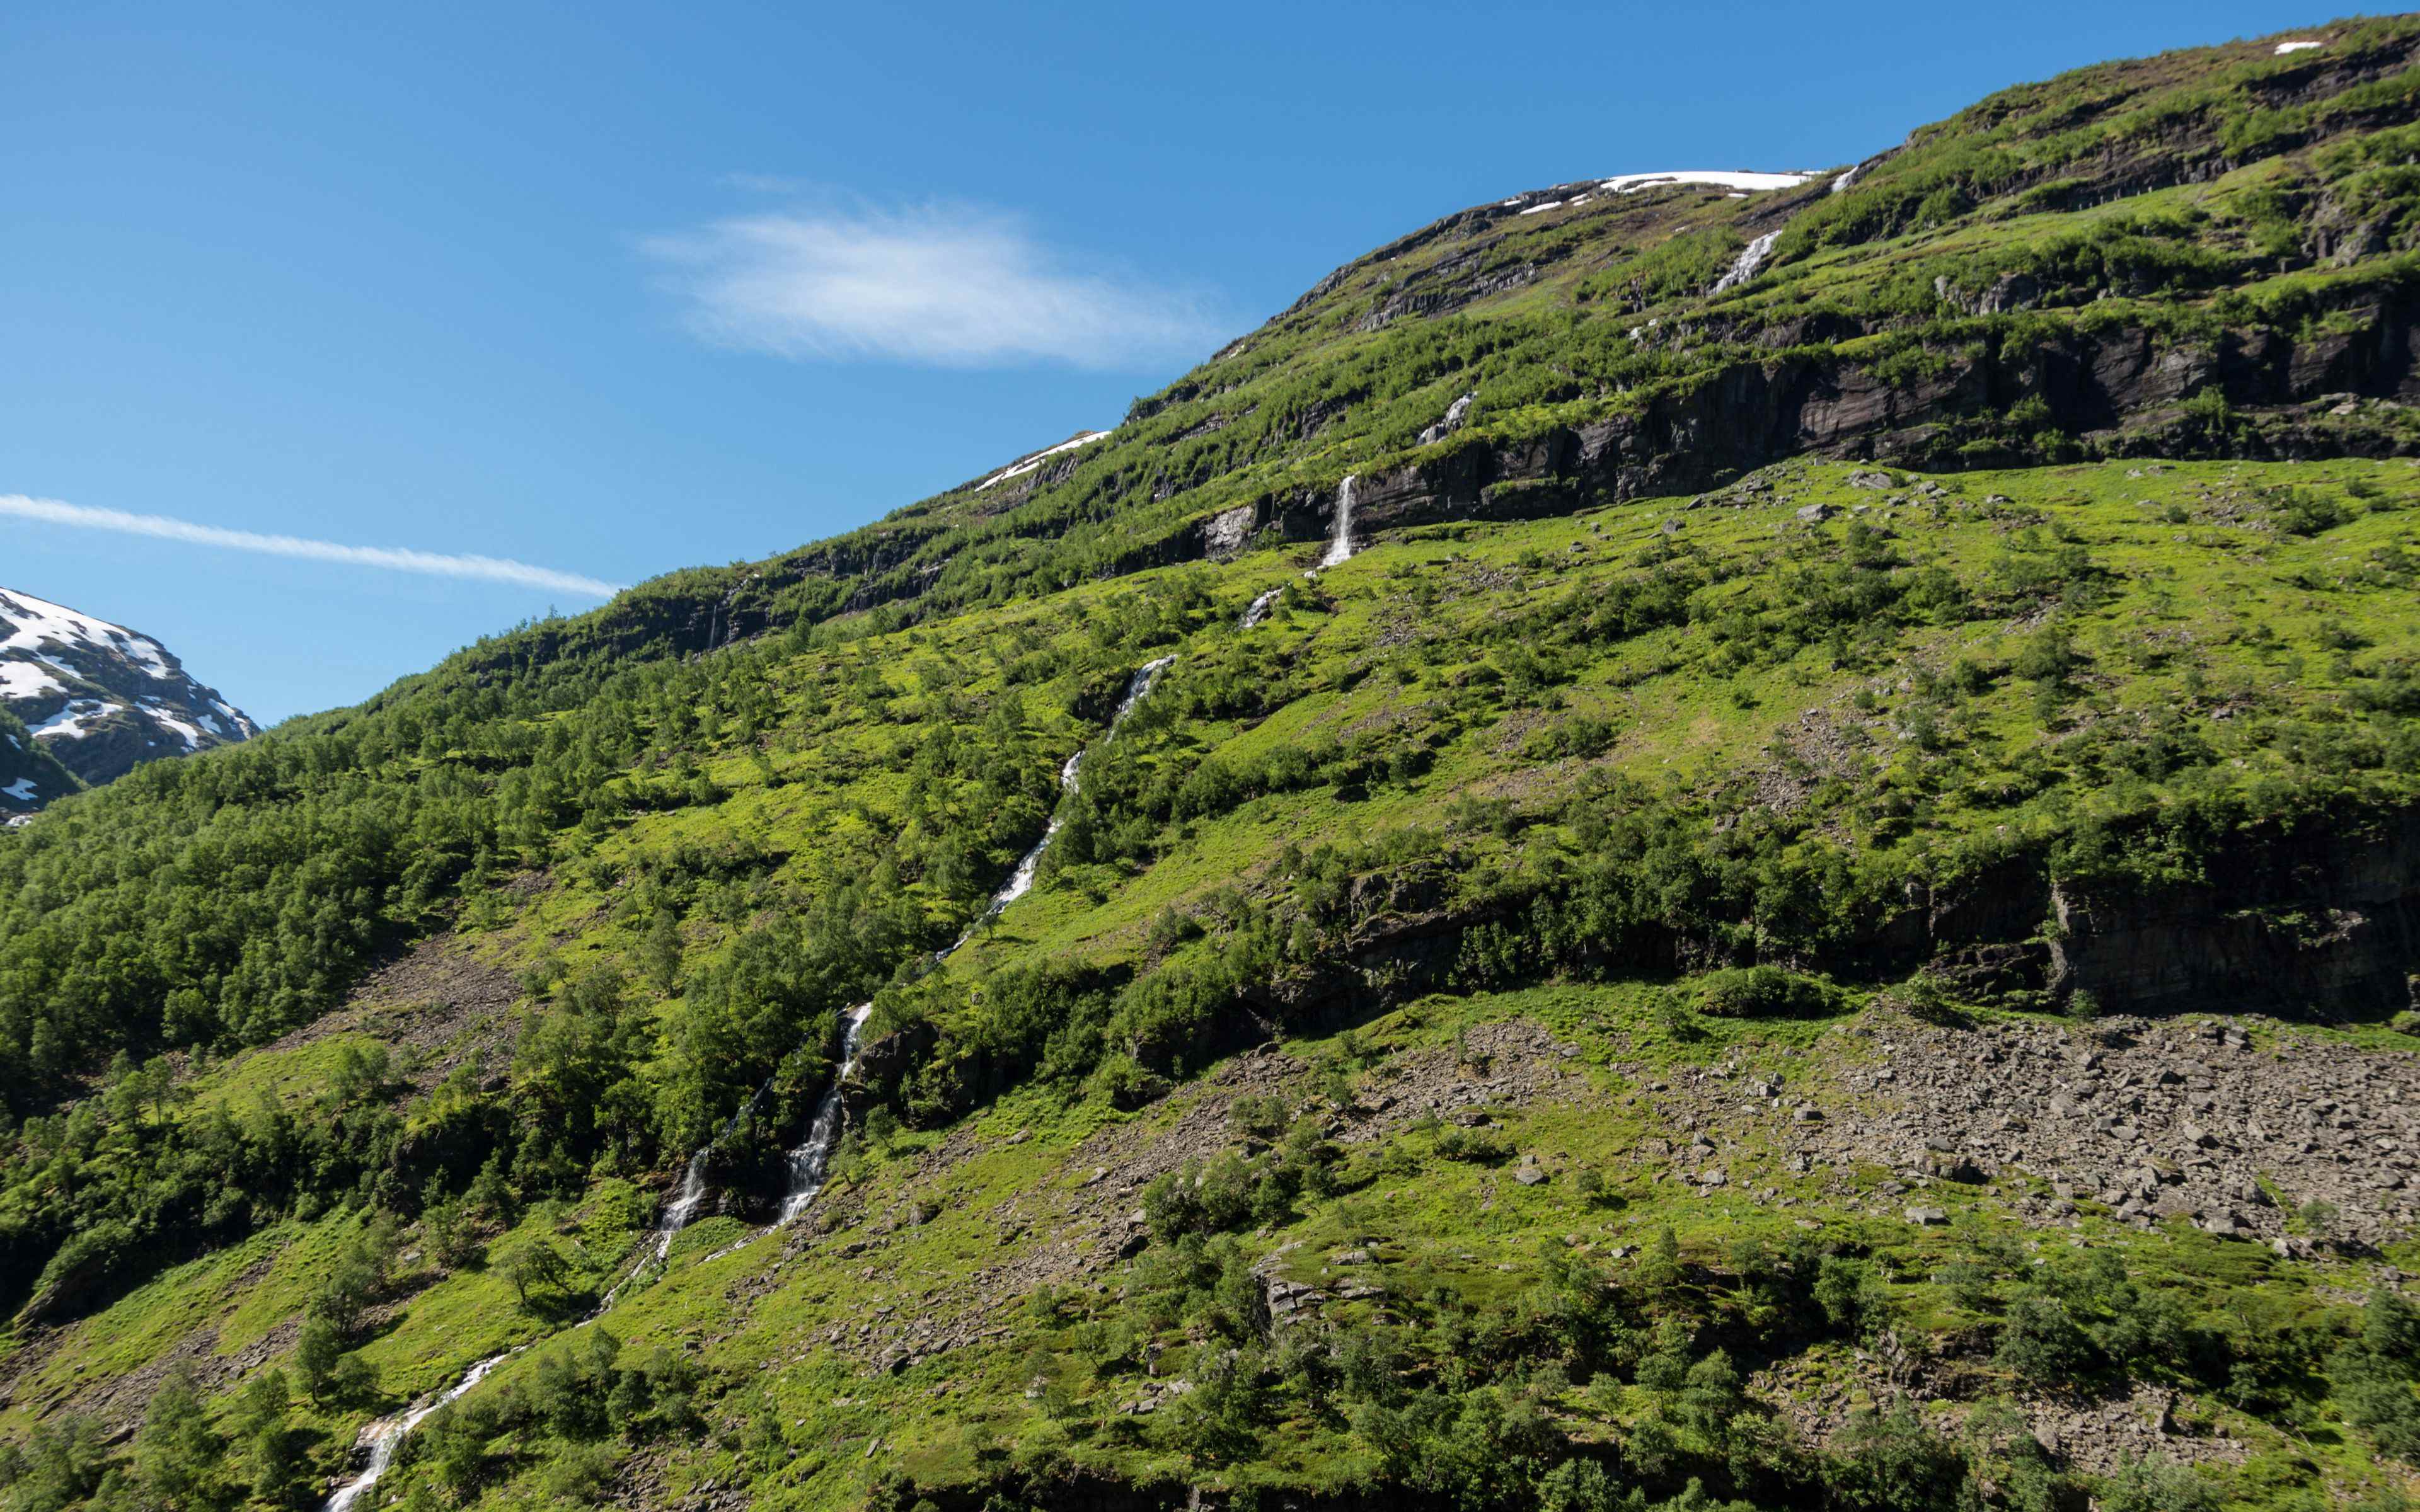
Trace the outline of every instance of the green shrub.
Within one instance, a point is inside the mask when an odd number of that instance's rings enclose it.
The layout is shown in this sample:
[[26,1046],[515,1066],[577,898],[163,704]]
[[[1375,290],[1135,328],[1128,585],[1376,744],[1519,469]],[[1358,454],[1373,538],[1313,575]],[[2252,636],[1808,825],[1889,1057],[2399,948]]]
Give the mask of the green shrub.
[[2034,1296],[2019,1299],[2009,1309],[1995,1346],[1995,1363],[2037,1386],[2048,1387],[2071,1386],[2099,1364],[2099,1353],[2091,1340],[2057,1301],[2049,1297]]
[[1154,1234],[1165,1242],[1189,1234],[1204,1235],[1245,1227],[1253,1218],[1254,1177],[1248,1164],[1231,1150],[1205,1163],[1191,1159],[1178,1169],[1162,1173],[1145,1187],[1140,1207]]
[[1694,982],[1699,1011],[1714,1017],[1741,1018],[1813,1017],[1838,1011],[1843,995],[1830,982],[1766,964],[1742,968],[1728,968],[1705,974]]
[[2214,1486],[2195,1472],[2169,1459],[2131,1459],[2102,1484],[2097,1504],[2102,1512],[2217,1512],[2222,1501]]

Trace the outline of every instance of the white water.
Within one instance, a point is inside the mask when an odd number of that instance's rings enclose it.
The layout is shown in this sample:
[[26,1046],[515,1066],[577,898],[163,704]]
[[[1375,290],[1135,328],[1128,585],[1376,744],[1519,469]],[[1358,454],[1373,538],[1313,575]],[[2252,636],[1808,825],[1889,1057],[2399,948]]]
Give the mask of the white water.
[[1776,230],[1752,239],[1714,286],[1712,293],[1718,294],[1744,284],[1752,279],[1776,242],[1780,230]]
[[524,1345],[486,1358],[476,1363],[456,1384],[438,1396],[377,1428],[372,1437],[370,1459],[361,1474],[333,1493],[324,1504],[324,1512],[346,1512],[384,1475],[405,1438],[427,1416],[468,1393],[498,1366],[529,1347]]
[[[774,1223],[707,1257],[709,1260],[737,1251],[764,1234],[789,1225],[813,1203],[826,1183],[830,1157],[842,1131],[845,1083],[861,1055],[862,1032],[872,1010],[871,1002],[853,1006],[845,1016],[842,1057],[801,1144],[789,1151],[787,1191]],[[455,1385],[425,1405],[372,1429],[368,1460],[361,1473],[333,1493],[323,1504],[323,1512],[345,1512],[388,1471],[403,1441],[429,1413],[467,1394],[496,1367],[530,1347],[525,1345],[477,1361]],[[578,1327],[594,1323],[644,1272],[665,1261],[674,1240],[696,1214],[707,1192],[704,1175],[712,1142],[690,1157],[679,1188],[659,1219],[654,1245],[630,1274],[610,1290]],[[1062,826],[1056,815],[977,922],[988,921],[1031,889],[1046,849]],[[1147,663],[1134,673],[1103,738],[1109,738],[1175,659],[1171,655]],[[1079,750],[1062,766],[1062,794],[1077,792],[1083,751]],[[765,1098],[768,1083],[721,1126],[718,1139]],[[936,965],[966,943],[974,932],[974,926],[933,958]]]
[[659,1221],[656,1258],[660,1261],[668,1252],[672,1241],[695,1214],[706,1196],[705,1171],[711,1146],[698,1149],[689,1162],[679,1189]]
[[[1175,659],[1173,655],[1154,660],[1140,668],[1130,680],[1129,687],[1113,714],[1105,739],[1114,735],[1121,724],[1153,687],[1160,675]],[[1063,775],[1068,791],[1074,792],[1077,770],[1082,755],[1081,750],[1070,759]]]
[[[976,925],[996,918],[1005,908],[1030,891],[1037,879],[1040,864],[1064,821],[1054,812],[1044,833],[1021,858],[1009,878],[994,895]],[[1112,715],[1106,736],[1112,734],[1174,658],[1170,656],[1146,664],[1133,674],[1126,691]],[[1071,795],[1078,790],[1083,752],[1080,748],[1063,764],[1059,782],[1063,795]],[[936,964],[945,960],[972,937],[976,926],[971,926],[959,938],[935,954]]]
[[854,1068],[860,1053],[862,1031],[871,1012],[871,1002],[850,1009],[845,1025],[842,1060],[812,1120],[806,1139],[788,1153],[788,1190],[774,1227],[785,1227],[814,1199],[824,1186],[830,1155],[838,1138],[844,1111],[844,1088],[846,1077]]
[[1342,481],[1338,494],[1334,535],[1326,551],[1317,565],[1322,569],[1338,565],[1350,559],[1355,550],[1351,530],[1352,511],[1357,475],[1348,474]]
[[1282,594],[1281,587],[1266,591],[1254,599],[1239,622],[1239,628],[1248,629],[1255,627],[1265,620],[1266,616]]
[[[1019,861],[1005,884],[996,892],[982,918],[991,919],[1032,888],[1042,859],[1064,822],[1054,812],[1048,821],[1044,833]],[[1060,780],[1062,795],[1075,792],[1082,754],[1079,749],[1063,764]],[[936,961],[944,960],[970,937],[971,931],[936,954]]]
[[1849,190],[1865,164],[1861,162],[1853,166],[1833,180],[1827,193],[1831,194],[1838,194]]

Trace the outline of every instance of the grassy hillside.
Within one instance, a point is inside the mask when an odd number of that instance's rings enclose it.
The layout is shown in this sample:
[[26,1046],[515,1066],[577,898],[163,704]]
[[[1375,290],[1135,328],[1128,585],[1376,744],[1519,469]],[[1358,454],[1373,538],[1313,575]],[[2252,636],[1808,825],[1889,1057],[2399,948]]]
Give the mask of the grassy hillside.
[[[2253,43],[2103,68],[1995,98],[1838,178],[1764,195],[1560,187],[1452,218],[1350,266],[1090,446],[742,574],[688,573],[482,645],[369,702],[70,798],[1,839],[0,1505],[308,1505],[347,1472],[364,1430],[525,1345],[418,1428],[364,1505],[1250,1506],[2393,1507],[2420,1448],[2413,1371],[2413,932],[2420,929],[2420,474],[2409,450],[2407,67],[2420,26],[2341,23],[2309,53]],[[799,1224],[768,1226],[859,1002],[873,1005],[829,1185]],[[698,1150],[704,1212],[650,1265],[657,1219]],[[1313,573],[1349,473],[1357,555]],[[993,917],[987,901],[1047,832],[1039,883]],[[1751,237],[1772,233],[1756,276],[1710,293]],[[1137,668],[1168,668],[1110,733]]]

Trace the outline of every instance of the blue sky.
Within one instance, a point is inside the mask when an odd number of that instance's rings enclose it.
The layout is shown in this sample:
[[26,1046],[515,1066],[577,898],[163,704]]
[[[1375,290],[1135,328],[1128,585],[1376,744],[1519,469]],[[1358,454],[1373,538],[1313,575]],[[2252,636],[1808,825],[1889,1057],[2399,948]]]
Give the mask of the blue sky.
[[[521,617],[596,602],[566,579],[624,583],[680,565],[753,558],[848,528],[1122,411],[1343,261],[1453,208],[1575,177],[1682,167],[1808,168],[1856,160],[1996,87],[2101,59],[2266,33],[2326,18],[2294,6],[2209,0],[2027,6],[1589,5],[826,6],[82,4],[0,13],[0,581],[153,633],[231,699],[266,720],[350,702]],[[243,548],[211,531],[527,563],[546,574],[449,576]],[[202,531],[128,533],[93,511],[171,518]]]

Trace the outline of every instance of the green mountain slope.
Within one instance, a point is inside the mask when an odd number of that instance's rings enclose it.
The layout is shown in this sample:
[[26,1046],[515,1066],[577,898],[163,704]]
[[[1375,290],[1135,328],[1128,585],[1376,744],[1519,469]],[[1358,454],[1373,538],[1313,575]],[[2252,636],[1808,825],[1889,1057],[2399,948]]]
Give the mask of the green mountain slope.
[[2397,19],[2102,68],[1998,96],[1855,170],[1772,193],[1561,186],[1453,217],[1357,262],[1095,440],[769,563],[660,579],[590,616],[522,627],[369,702],[68,798],[0,839],[0,1495],[8,1506],[385,1505],[1943,1507],[2397,1506],[2420,1446],[2412,1303],[2420,752],[2409,288],[2413,23]]

